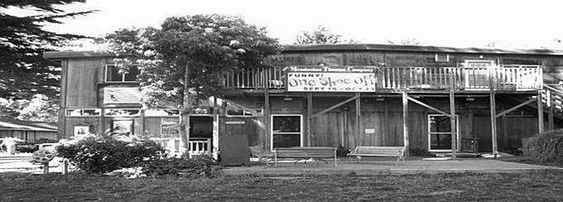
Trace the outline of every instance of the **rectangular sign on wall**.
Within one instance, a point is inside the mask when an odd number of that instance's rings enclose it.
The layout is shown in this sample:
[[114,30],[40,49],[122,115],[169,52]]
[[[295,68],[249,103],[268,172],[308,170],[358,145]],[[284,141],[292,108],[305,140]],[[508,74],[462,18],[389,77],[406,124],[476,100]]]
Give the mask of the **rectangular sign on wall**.
[[104,97],[103,102],[104,100],[104,104],[110,104],[131,103],[140,103],[141,101],[141,93],[138,87],[107,87],[103,89]]
[[374,92],[376,89],[376,82],[375,73],[371,72],[289,72],[287,75],[287,87],[289,92]]

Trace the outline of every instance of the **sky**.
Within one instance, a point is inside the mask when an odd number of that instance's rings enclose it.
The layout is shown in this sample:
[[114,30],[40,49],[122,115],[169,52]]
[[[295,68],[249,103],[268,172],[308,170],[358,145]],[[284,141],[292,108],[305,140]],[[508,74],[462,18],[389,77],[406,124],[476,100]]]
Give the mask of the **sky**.
[[297,35],[304,31],[313,29],[319,25],[327,27],[332,33],[341,35],[345,39],[350,39],[364,43],[379,43],[397,42],[414,39],[422,45],[429,45],[459,47],[484,47],[491,44],[500,48],[556,48],[563,49],[563,45],[555,42],[556,39],[563,39],[563,2],[543,0],[526,1],[516,0],[509,1],[503,0],[369,0],[242,0],[93,0],[87,0],[85,4],[74,4],[60,7],[68,11],[100,10],[98,12],[84,16],[65,20],[63,25],[48,25],[47,29],[59,32],[87,35],[98,37],[121,28],[144,27],[148,26],[159,27],[166,17],[214,13],[240,16],[248,23],[266,28],[270,37],[277,38],[283,44],[293,44]]

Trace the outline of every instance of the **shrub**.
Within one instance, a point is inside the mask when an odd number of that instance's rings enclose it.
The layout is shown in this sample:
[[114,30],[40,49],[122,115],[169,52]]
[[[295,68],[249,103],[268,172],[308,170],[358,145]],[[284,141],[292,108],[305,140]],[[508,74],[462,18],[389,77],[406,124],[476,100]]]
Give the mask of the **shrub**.
[[563,129],[550,131],[537,135],[533,137],[529,140],[528,144],[524,145],[524,155],[529,159],[541,163],[563,163]]
[[219,175],[222,167],[211,157],[206,155],[201,156],[197,156],[189,159],[184,156],[181,158],[172,158],[160,159],[146,163],[143,169],[143,173],[149,176],[178,176],[191,178],[206,177],[215,177]]
[[45,138],[41,138],[39,139],[36,141],[35,140],[35,144],[50,143],[56,143],[59,141],[57,140]]
[[153,141],[146,140],[134,142],[133,143],[116,140],[107,136],[101,135],[97,135],[95,136],[89,136],[74,143],[61,145],[57,147],[58,156],[69,159],[70,162],[77,166],[79,169],[88,173],[104,173],[113,171],[122,168],[127,168],[136,166],[140,166],[147,162],[156,160],[162,157],[166,150],[159,144]]

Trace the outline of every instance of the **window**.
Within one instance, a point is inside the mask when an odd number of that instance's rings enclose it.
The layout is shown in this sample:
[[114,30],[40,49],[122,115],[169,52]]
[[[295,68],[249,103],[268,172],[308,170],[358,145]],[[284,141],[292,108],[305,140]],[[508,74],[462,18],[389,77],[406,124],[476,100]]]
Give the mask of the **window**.
[[435,56],[435,62],[449,62],[449,54],[441,53],[436,53]]
[[104,115],[107,116],[140,116],[140,109],[105,109],[104,111]]
[[70,109],[66,111],[66,115],[69,116],[100,116],[102,110],[100,109]]
[[118,69],[116,65],[107,65],[106,68],[106,82],[134,82],[137,80],[137,76],[140,72],[138,68],[134,67],[129,68],[128,72],[124,74],[120,73],[119,68]]
[[242,117],[257,116],[261,116],[263,113],[261,108],[253,109],[244,109],[237,107],[229,105],[226,108],[226,114],[227,116],[236,117]]
[[[452,138],[454,134],[459,134],[458,132],[452,133],[451,128],[451,121],[450,117],[443,115],[428,115],[429,141],[429,151],[451,151],[452,147]],[[458,123],[456,123],[456,130],[458,130]],[[457,121],[457,115],[456,118]]]
[[302,115],[272,115],[272,148],[289,147],[298,147],[302,146]]

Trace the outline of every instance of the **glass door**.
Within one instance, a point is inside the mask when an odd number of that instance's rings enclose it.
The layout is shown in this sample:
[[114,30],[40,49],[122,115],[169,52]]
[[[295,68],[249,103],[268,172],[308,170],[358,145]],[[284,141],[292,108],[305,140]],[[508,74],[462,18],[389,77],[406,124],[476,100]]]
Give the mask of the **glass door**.
[[[451,127],[451,121],[450,117],[443,115],[428,115],[428,127],[429,131],[428,136],[429,141],[428,147],[429,145],[429,151],[451,151],[452,147],[452,141],[453,135],[458,134],[458,123],[456,123],[456,133],[452,132]],[[457,115],[456,118],[457,121]]]

